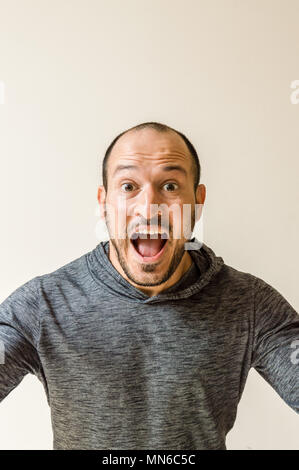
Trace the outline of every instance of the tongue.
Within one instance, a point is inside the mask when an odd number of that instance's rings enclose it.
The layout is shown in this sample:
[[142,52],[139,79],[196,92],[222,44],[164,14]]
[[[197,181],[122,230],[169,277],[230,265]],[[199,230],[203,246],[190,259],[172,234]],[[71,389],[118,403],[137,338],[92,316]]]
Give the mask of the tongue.
[[142,256],[146,257],[150,257],[154,256],[161,250],[164,243],[164,240],[160,239],[142,239],[140,238],[136,240],[136,246],[138,251]]

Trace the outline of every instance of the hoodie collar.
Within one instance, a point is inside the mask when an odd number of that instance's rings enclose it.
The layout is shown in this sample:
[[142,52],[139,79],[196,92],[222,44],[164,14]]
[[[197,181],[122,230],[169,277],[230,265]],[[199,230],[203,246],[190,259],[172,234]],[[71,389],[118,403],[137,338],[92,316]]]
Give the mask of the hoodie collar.
[[174,292],[163,291],[156,295],[151,297],[141,291],[135,287],[129,282],[116,270],[106,254],[107,245],[109,241],[102,241],[92,250],[87,255],[87,262],[89,270],[95,281],[115,296],[125,298],[129,301],[141,303],[155,303],[170,300],[174,300],[187,298],[201,290],[222,267],[224,263],[222,257],[216,256],[212,249],[194,237],[189,241],[199,244],[200,249],[189,250],[189,253],[200,272],[198,280],[191,285],[181,290]]

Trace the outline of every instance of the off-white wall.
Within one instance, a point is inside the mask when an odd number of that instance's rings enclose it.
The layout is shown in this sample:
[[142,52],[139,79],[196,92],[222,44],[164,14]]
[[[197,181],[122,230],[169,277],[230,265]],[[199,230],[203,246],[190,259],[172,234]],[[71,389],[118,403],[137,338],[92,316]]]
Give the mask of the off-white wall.
[[[121,131],[140,122],[155,120],[168,124],[187,134],[199,152],[202,166],[202,182],[206,185],[207,195],[203,213],[204,241],[231,266],[261,277],[278,289],[298,311],[299,307],[298,279],[299,275],[298,235],[299,231],[298,146],[299,105],[290,104],[291,82],[299,78],[299,32],[298,23],[299,1],[295,0],[150,0],[103,1],[83,0],[1,0],[0,5],[0,78],[5,84],[5,103],[0,105],[0,182],[1,216],[0,248],[1,270],[0,302],[21,284],[37,275],[52,271],[92,249],[99,241],[96,235],[96,197],[101,159],[108,144]],[[227,449],[298,449],[299,417],[255,371],[251,370],[238,410],[237,420],[227,439]],[[27,375],[0,405],[0,449],[52,449],[52,436],[49,409],[42,386],[35,377]]]

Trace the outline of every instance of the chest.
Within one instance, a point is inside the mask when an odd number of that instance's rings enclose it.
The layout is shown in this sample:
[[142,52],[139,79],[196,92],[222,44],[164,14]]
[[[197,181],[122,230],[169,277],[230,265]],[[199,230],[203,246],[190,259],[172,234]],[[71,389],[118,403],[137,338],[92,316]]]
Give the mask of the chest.
[[248,315],[242,315],[231,308],[208,310],[195,304],[193,306],[173,303],[164,306],[146,305],[114,306],[108,310],[98,305],[84,311],[72,311],[60,316],[44,315],[40,344],[40,352],[47,369],[56,373],[60,370],[77,376],[107,380],[120,380],[135,383],[137,379],[151,375],[165,379],[185,382],[204,372],[206,380],[214,380],[216,371],[219,375],[221,371],[228,377],[240,367],[249,351],[251,336],[251,327]]

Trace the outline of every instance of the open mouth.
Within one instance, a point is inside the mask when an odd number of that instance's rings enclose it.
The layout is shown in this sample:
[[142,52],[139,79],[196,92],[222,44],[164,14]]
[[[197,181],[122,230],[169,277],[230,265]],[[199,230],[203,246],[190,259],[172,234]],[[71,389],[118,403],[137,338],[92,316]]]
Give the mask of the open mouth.
[[168,236],[165,232],[163,233],[154,233],[156,234],[142,233],[135,232],[130,236],[130,241],[139,260],[143,262],[152,262],[156,261],[161,257],[164,252],[167,245],[168,240]]

